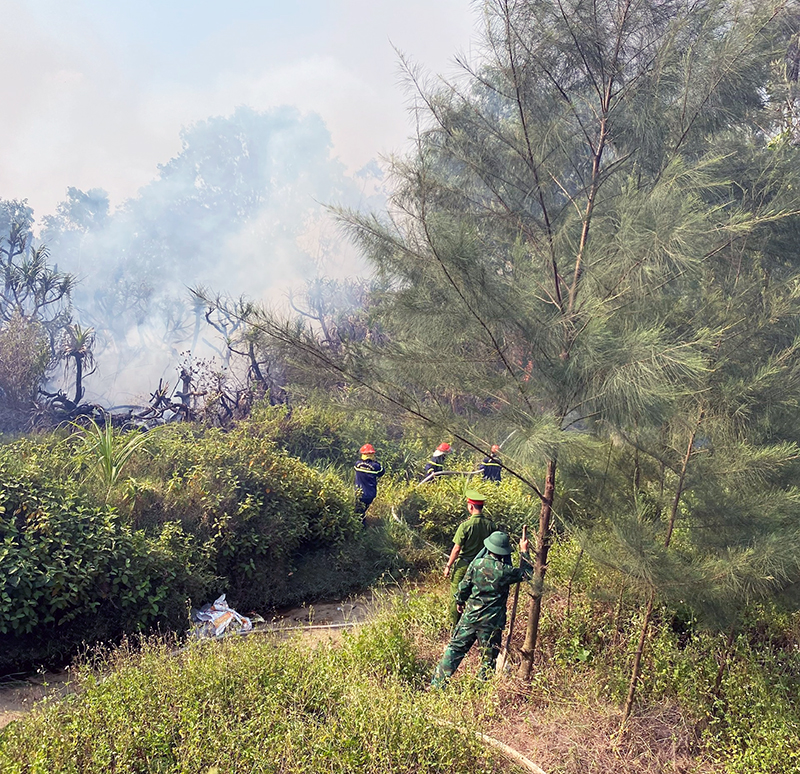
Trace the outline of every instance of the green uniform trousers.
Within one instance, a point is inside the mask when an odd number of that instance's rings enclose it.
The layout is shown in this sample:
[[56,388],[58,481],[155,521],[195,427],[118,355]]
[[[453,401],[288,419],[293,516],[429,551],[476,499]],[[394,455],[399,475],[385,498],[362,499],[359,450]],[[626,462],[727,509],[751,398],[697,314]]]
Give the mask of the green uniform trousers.
[[487,679],[494,671],[502,640],[502,630],[479,628],[471,624],[461,622],[446,648],[441,660],[437,666],[431,683],[433,687],[442,687],[454,673],[476,640],[479,644],[481,660],[481,665],[477,677],[482,680]]
[[465,575],[471,561],[465,561],[458,558],[452,570],[451,580],[449,610],[449,618],[451,626],[451,634],[455,634],[461,615],[457,609],[456,593],[458,592],[459,586]]

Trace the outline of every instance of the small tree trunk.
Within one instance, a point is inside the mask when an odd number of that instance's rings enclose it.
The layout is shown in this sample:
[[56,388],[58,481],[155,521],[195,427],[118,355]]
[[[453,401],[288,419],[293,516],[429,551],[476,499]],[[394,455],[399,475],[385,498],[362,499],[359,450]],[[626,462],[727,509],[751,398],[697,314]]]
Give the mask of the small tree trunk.
[[704,411],[701,407],[695,425],[690,435],[685,454],[680,471],[678,483],[671,507],[668,525],[664,543],[665,548],[669,548],[677,516],[678,508],[684,489],[688,466],[691,457],[693,453],[694,442],[699,428],[704,418]]
[[548,461],[543,498],[541,508],[539,529],[537,537],[537,548],[534,566],[533,589],[528,609],[528,621],[525,640],[522,651],[522,659],[519,675],[525,679],[529,679],[532,671],[533,659],[537,640],[544,580],[547,566],[547,557],[550,545],[550,527],[556,476],[556,457]]
[[[664,547],[668,549],[672,538],[677,517],[679,504],[684,491],[689,462],[693,453],[694,442],[699,428],[704,418],[704,411],[701,407],[696,422],[691,432],[679,474],[679,478],[672,504],[664,543]],[[628,693],[623,710],[622,725],[626,722],[631,713],[637,685],[640,677],[642,656],[655,598],[655,589],[652,589],[649,597],[648,604],[641,630],[639,644],[632,669]]]
[[616,612],[615,614],[614,629],[614,642],[618,641],[622,632],[622,619],[624,596],[625,588],[624,584],[620,589]]
[[578,572],[582,558],[584,554],[584,548],[581,547],[568,583],[566,615],[568,631],[570,631],[571,609],[573,584]]
[[716,701],[720,698],[722,681],[729,661],[735,638],[736,630],[735,625],[729,632],[724,650],[720,658],[720,662],[711,695],[711,698]]
[[75,395],[74,400],[76,407],[81,401],[84,392],[82,384],[82,373],[83,367],[82,362],[83,358],[82,354],[77,352],[74,354],[76,370]]
[[710,696],[709,705],[705,716],[698,721],[694,729],[696,737],[699,739],[707,729],[711,719],[717,714],[713,703],[720,699],[721,693],[722,681],[729,662],[731,653],[735,639],[736,628],[734,625],[729,632],[724,649],[720,657],[718,669]]
[[641,663],[649,625],[654,605],[655,595],[654,589],[650,595],[641,628],[638,646],[634,659],[629,686],[628,692],[623,710],[622,725],[626,722],[631,713],[635,697],[636,689],[639,679],[641,671]]
[[265,383],[265,379],[260,369],[253,342],[249,342],[248,355],[250,362],[250,367],[252,375],[259,387],[266,390]]

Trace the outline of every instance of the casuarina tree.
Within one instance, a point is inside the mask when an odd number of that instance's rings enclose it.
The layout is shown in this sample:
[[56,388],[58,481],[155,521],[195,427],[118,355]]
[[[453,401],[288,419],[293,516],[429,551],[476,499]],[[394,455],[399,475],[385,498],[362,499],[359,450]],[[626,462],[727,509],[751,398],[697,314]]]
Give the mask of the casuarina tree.
[[[549,549],[559,464],[581,449],[596,428],[658,426],[684,405],[707,369],[719,328],[672,325],[662,311],[697,298],[709,261],[734,261],[750,235],[778,223],[790,213],[784,198],[733,196],[723,135],[765,145],[765,83],[789,22],[778,3],[545,0],[492,0],[483,4],[486,22],[478,61],[459,60],[462,75],[449,83],[429,80],[408,65],[418,131],[415,149],[393,162],[394,194],[383,216],[340,211],[339,215],[387,288],[373,314],[384,334],[378,339],[350,342],[337,353],[324,346],[311,328],[298,336],[289,324],[267,314],[261,326],[308,364],[337,374],[352,386],[442,428],[464,444],[486,452],[501,428],[513,434],[503,450],[503,466],[530,484],[542,501],[522,672],[527,677],[532,667]],[[776,176],[774,156],[755,154],[753,177]]]

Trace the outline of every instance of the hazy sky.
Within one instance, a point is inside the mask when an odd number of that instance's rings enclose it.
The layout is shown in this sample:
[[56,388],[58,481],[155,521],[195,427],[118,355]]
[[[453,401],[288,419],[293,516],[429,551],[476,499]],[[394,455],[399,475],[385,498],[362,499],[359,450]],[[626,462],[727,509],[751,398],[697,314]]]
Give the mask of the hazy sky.
[[0,129],[0,198],[28,198],[38,218],[53,211],[68,187],[107,189],[114,205],[133,194],[156,175],[158,166],[180,151],[180,127],[212,115],[228,115],[240,104],[262,110],[287,103],[321,115],[332,133],[335,153],[353,171],[375,156],[401,148],[412,129],[406,110],[407,95],[401,87],[395,46],[434,73],[453,73],[453,55],[469,49],[480,19],[472,0],[142,0],[0,0],[3,44],[0,48],[0,103],[4,106]]

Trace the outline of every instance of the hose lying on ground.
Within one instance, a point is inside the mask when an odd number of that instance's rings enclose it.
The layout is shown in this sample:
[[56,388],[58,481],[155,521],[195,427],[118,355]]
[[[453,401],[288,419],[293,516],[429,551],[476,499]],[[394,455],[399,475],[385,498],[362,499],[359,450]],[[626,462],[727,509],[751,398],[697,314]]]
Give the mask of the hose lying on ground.
[[510,760],[516,763],[534,774],[546,774],[546,772],[525,756],[506,744],[487,735],[476,731],[471,731],[460,727],[453,723],[444,720],[434,719],[434,723],[452,728],[464,734],[470,734],[488,746],[495,748]]

